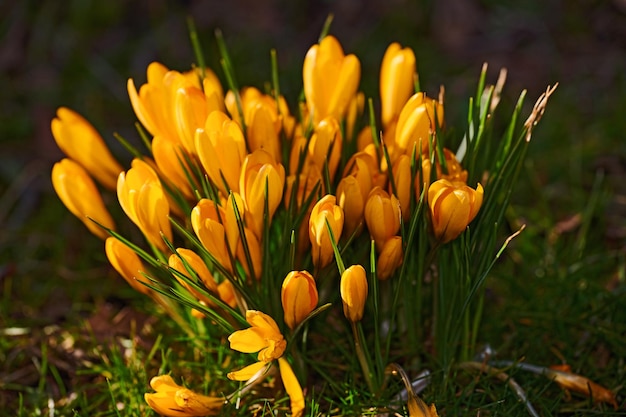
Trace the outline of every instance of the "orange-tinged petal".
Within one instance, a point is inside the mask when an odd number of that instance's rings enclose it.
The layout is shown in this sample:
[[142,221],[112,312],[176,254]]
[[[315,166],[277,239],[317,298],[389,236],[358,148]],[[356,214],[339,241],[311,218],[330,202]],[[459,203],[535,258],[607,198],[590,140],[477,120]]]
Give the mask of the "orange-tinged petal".
[[300,384],[287,360],[283,358],[279,358],[279,367],[282,381],[291,403],[291,413],[293,417],[300,417],[303,415],[305,406],[304,395]]
[[160,171],[169,183],[173,184],[176,189],[182,192],[185,197],[189,199],[193,198],[193,191],[192,186],[189,182],[186,172],[191,172],[190,168],[185,161],[185,152],[180,145],[161,136],[156,136],[152,142],[152,151],[156,165]]
[[391,43],[387,49],[382,61],[380,77],[381,115],[383,127],[387,127],[392,120],[397,118],[402,108],[411,95],[414,90],[414,75],[416,70],[415,57],[413,51],[409,48],[403,48],[397,43]]
[[385,242],[393,236],[399,231],[401,218],[400,203],[396,197],[387,193],[379,187],[375,187],[369,194],[365,208],[364,216],[370,233],[376,244],[377,250],[380,251]]
[[308,109],[316,123],[328,116],[332,116],[339,119],[344,117],[349,102],[356,93],[360,79],[360,61],[353,55],[345,55],[337,39],[332,36],[326,36],[320,43],[311,47],[305,57],[303,68],[303,78],[304,90]]
[[96,223],[115,231],[115,225],[113,220],[105,206],[101,196],[96,186],[87,173],[78,163],[66,158],[55,164],[53,167],[51,176],[54,189],[61,200],[71,213],[78,217],[92,233],[102,239],[106,239],[109,235],[107,231]]
[[203,259],[192,250],[184,248],[178,248],[177,251],[178,255],[172,254],[169,259],[169,265],[180,272],[185,273],[185,271],[189,272],[183,263],[181,258],[185,260],[185,261],[206,287],[209,290],[213,292],[217,292],[217,284]]
[[196,235],[202,244],[221,266],[232,273],[232,266],[229,255],[224,226],[218,221],[226,215],[221,211],[221,207],[217,206],[212,200],[206,199],[201,199],[193,209],[190,216],[192,227]]
[[[403,220],[406,222],[410,219],[411,188],[412,184],[411,171],[411,165],[410,158],[404,154],[398,157],[393,165],[392,174],[393,175],[396,192],[396,196],[399,202]],[[390,183],[389,188],[389,194],[393,192],[392,188]]]
[[340,181],[337,187],[336,192],[338,204],[344,212],[344,231],[347,236],[351,236],[354,232],[364,220],[364,208],[365,208],[363,192],[357,179],[353,176],[347,176]]
[[330,194],[325,196],[316,203],[311,212],[309,220],[309,236],[312,247],[312,256],[314,265],[320,269],[327,265],[332,261],[334,254],[327,226],[327,220],[333,235],[336,243],[339,239],[343,230],[344,220],[343,210],[336,203],[336,197]]
[[70,158],[79,164],[104,186],[110,189],[115,189],[118,175],[123,171],[122,166],[113,157],[101,136],[91,124],[79,114],[68,108],[62,107],[57,110],[57,117],[52,120],[51,127],[54,139],[61,150]]
[[363,316],[365,304],[368,293],[368,287],[365,269],[360,265],[353,265],[345,270],[341,276],[340,285],[340,292],[343,305],[344,314],[347,319],[352,322],[357,322],[361,320]]
[[152,378],[150,385],[157,393],[146,393],[144,397],[149,406],[158,413],[164,416],[178,417],[211,416],[219,414],[225,402],[223,398],[202,395],[179,385],[175,383],[169,375],[163,375]]
[[282,199],[285,179],[285,173],[284,168],[281,163],[276,162],[270,154],[262,149],[258,149],[246,157],[241,168],[241,174],[239,180],[239,188],[246,206],[247,213],[248,225],[259,239],[263,237],[263,233],[266,199],[268,211],[267,216],[270,222]]
[[260,362],[256,362],[237,371],[230,372],[226,375],[229,379],[239,381],[246,381],[252,378],[264,370],[268,369],[271,363]]
[[237,331],[231,334],[228,339],[230,343],[230,348],[237,351],[245,353],[252,353],[257,352],[267,347],[268,343],[265,337],[265,332],[257,327],[251,327],[246,329]]
[[129,247],[118,239],[113,237],[108,237],[105,242],[105,252],[109,261],[116,271],[136,290],[146,295],[150,294],[152,290],[143,283],[150,284],[149,280],[144,275],[145,269],[138,255]]
[[281,301],[283,309],[285,323],[292,330],[304,320],[315,308],[318,302],[318,294],[314,278],[308,271],[291,271],[284,280],[281,289]]
[[240,126],[225,114],[219,111],[214,111],[207,117],[204,129],[196,130],[195,147],[201,163],[209,177],[222,193],[225,196],[229,195],[230,191],[239,192],[239,178],[242,165],[247,153],[245,139]]
[[482,203],[483,195],[483,188],[479,183],[475,190],[460,182],[453,182],[443,179],[434,182],[429,188],[428,193],[428,201],[430,209],[431,220],[435,237],[442,243],[446,243],[456,238],[462,233],[477,214]]
[[381,280],[385,280],[391,277],[396,270],[402,263],[403,257],[402,238],[399,236],[393,236],[384,244],[377,261],[376,268],[377,278]]

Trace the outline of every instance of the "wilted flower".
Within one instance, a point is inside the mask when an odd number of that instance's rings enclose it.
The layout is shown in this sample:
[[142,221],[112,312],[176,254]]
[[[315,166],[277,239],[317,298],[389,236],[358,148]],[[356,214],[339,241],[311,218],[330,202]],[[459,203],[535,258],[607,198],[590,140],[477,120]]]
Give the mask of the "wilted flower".
[[224,399],[217,397],[212,397],[199,394],[175,383],[171,376],[167,375],[161,375],[152,378],[150,382],[151,387],[157,392],[144,394],[145,400],[152,409],[163,416],[172,417],[189,417],[212,416],[220,414],[222,408],[225,403]]
[[402,108],[409,98],[414,90],[414,78],[416,70],[415,55],[411,48],[401,48],[400,44],[393,42],[387,49],[384,55],[381,67],[380,78],[380,88],[382,123],[385,128],[389,125],[389,123],[399,115]]
[[101,196],[95,184],[84,169],[77,163],[67,158],[65,158],[53,166],[52,173],[52,181],[54,189],[61,200],[71,213],[81,220],[92,233],[102,239],[105,239],[110,234],[99,225],[115,230],[115,224],[105,206]]
[[333,259],[334,253],[327,225],[329,224],[336,243],[339,239],[343,230],[344,218],[343,210],[337,205],[335,196],[329,194],[325,196],[316,203],[311,213],[309,221],[309,236],[312,247],[311,252],[314,265],[318,268],[322,268],[329,264]]
[[168,249],[162,237],[161,232],[171,242],[173,238],[169,218],[169,204],[158,177],[154,170],[145,162],[137,158],[132,161],[132,168],[125,173],[120,173],[117,185],[117,193],[120,204],[127,216],[138,226],[150,243],[164,252]]
[[353,265],[345,270],[341,276],[340,285],[340,292],[343,305],[344,314],[347,319],[353,323],[361,320],[363,316],[365,304],[368,293],[368,285],[365,270],[361,265]]
[[283,308],[285,324],[292,330],[306,318],[315,308],[318,302],[318,294],[314,278],[308,271],[292,271],[287,276],[283,282],[281,290],[281,300]]
[[442,243],[446,243],[458,237],[475,217],[479,211],[483,198],[483,187],[478,183],[476,191],[463,183],[457,182],[451,182],[444,179],[440,179],[431,184],[428,190],[428,200],[433,228],[436,239]]
[[60,149],[70,158],[79,164],[93,176],[96,180],[109,189],[115,189],[118,175],[123,171],[122,167],[114,158],[105,144],[101,136],[91,124],[79,114],[72,110],[61,106],[57,111],[57,117],[52,120],[51,129],[56,142]]
[[303,68],[303,77],[304,91],[309,112],[313,117],[314,123],[318,122],[328,116],[332,116],[337,119],[343,118],[350,101],[356,93],[360,79],[360,63],[357,57],[351,54],[346,56],[337,39],[332,36],[326,36],[320,43],[311,47],[305,57]]

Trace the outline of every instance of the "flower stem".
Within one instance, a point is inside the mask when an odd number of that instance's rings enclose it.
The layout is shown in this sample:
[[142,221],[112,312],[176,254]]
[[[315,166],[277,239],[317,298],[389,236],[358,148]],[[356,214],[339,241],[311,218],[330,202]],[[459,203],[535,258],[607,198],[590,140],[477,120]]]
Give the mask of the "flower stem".
[[353,333],[355,346],[355,350],[364,376],[370,392],[374,393],[373,375],[372,375],[367,358],[363,349],[363,345],[361,343],[363,335],[362,333],[362,329],[356,322],[351,322]]

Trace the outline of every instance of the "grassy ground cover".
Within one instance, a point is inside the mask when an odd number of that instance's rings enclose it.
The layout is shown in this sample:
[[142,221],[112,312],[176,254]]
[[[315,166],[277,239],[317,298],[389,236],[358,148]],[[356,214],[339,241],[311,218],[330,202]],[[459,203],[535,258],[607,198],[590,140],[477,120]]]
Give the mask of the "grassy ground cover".
[[[226,7],[219,2],[195,3],[174,7],[162,1],[109,5],[86,1],[63,5],[59,2],[6,2],[0,9],[8,18],[2,22],[1,91],[5,92],[0,127],[0,408],[10,415],[152,415],[143,400],[149,378],[161,370],[178,369],[178,375],[197,382],[212,367],[222,366],[191,348],[174,324],[155,313],[154,305],[134,292],[109,268],[100,243],[60,204],[49,183],[50,166],[59,157],[48,128],[56,106],[65,105],[82,110],[102,133],[127,133],[135,120],[125,93],[126,77],[142,78],[147,64],[156,58],[172,67],[187,68],[193,58],[185,26],[185,15],[194,16],[210,58],[216,61],[212,30],[219,26],[225,34],[242,83],[260,85],[269,78],[269,48],[277,48],[286,95],[295,97],[299,91],[303,53],[314,40],[328,12],[336,13],[332,31],[348,50],[357,54],[370,74],[376,73],[385,46],[396,39],[415,48],[422,85],[434,92],[445,83],[449,100],[447,124],[461,126],[466,103],[459,101],[472,90],[482,62],[487,60],[494,75],[501,65],[509,68],[508,102],[524,87],[535,98],[550,82],[562,83],[533,139],[528,160],[507,218],[510,232],[526,223],[526,230],[511,244],[489,278],[486,308],[479,340],[496,351],[496,358],[545,365],[564,364],[615,392],[620,409],[564,390],[544,377],[516,369],[508,369],[541,415],[624,415],[624,381],[626,377],[626,286],[624,274],[626,146],[624,142],[626,99],[626,12],[622,2],[519,2],[505,7],[494,2],[424,2],[420,5],[399,1],[358,6],[348,2],[309,4],[274,1],[272,6],[244,13],[238,4]],[[437,404],[441,415],[529,415],[507,383],[472,370],[459,370],[453,385],[426,387],[424,398]],[[328,404],[321,393],[318,413],[331,413],[338,404]],[[377,95],[375,79],[363,79],[365,94]],[[261,416],[267,404],[257,405]]]

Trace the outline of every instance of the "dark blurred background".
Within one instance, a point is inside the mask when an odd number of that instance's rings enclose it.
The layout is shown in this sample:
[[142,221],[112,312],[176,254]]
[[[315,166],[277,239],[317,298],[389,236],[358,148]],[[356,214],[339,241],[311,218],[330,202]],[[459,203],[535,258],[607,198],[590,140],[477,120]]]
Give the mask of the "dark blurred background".
[[476,0],[411,1],[407,0],[265,1],[230,0],[168,2],[163,0],[114,1],[5,1],[0,2],[0,92],[0,264],[2,275],[20,277],[14,284],[35,295],[39,286],[42,303],[72,305],[59,286],[86,287],[102,279],[98,273],[88,274],[95,258],[105,264],[100,244],[64,209],[52,191],[48,174],[53,163],[62,157],[50,134],[50,122],[59,106],[69,106],[86,116],[109,142],[121,161],[130,161],[111,136],[115,131],[132,140],[134,117],[126,92],[126,80],[132,76],[138,85],[145,82],[145,68],[155,59],[176,70],[187,70],[194,61],[186,20],[190,15],[194,19],[207,60],[222,79],[213,31],[220,28],[232,55],[240,85],[262,86],[270,77],[270,48],[277,49],[283,92],[293,104],[301,88],[301,66],[308,47],[315,43],[328,13],[335,14],[330,32],[339,38],[347,53],[355,53],[362,61],[362,90],[377,98],[377,80],[380,62],[387,45],[394,40],[415,49],[422,87],[433,96],[442,84],[446,85],[447,123],[462,129],[469,95],[473,94],[482,63],[489,62],[489,77],[493,83],[501,66],[509,69],[505,100],[513,103],[522,89],[527,88],[529,107],[548,84],[560,83],[531,147],[532,185],[521,186],[516,201],[533,201],[532,189],[541,188],[554,208],[556,218],[571,214],[570,203],[583,201],[597,169],[604,169],[616,198],[607,216],[615,220],[607,222],[616,240],[623,239],[624,176],[626,149],[626,0],[522,0],[516,1]]

